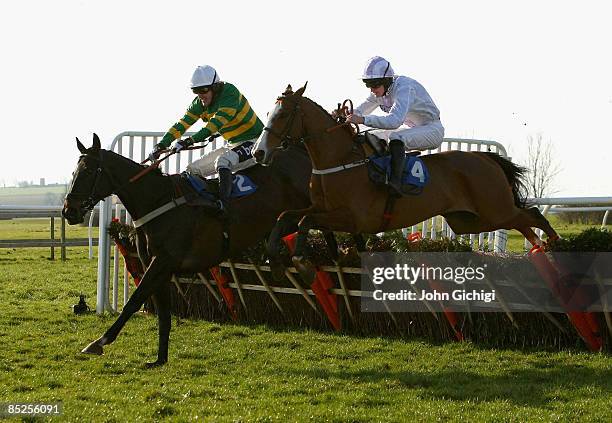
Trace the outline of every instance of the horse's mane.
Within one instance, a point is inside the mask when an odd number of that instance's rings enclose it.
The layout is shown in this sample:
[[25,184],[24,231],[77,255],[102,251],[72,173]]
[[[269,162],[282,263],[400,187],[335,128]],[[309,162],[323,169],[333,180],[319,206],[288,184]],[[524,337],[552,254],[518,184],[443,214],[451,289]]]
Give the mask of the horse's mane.
[[[306,100],[313,104],[317,108],[333,122],[335,123],[334,119],[328,111],[322,106],[310,98],[309,97],[301,96],[301,98]],[[294,98],[293,94],[284,94],[276,100],[281,101],[284,99],[290,98]]]
[[[329,112],[316,102],[313,100],[307,97],[302,97],[302,98],[307,100],[310,102],[324,113],[324,115],[328,116],[332,124],[336,125],[336,121]],[[353,136],[353,132],[351,130],[350,126],[346,126],[342,128],[347,134],[348,134],[352,137]]]
[[308,100],[324,113],[324,114],[328,116],[330,120],[332,120],[335,124],[335,120],[334,119],[328,111],[316,102],[313,100],[307,97],[302,97],[307,100]]
[[[146,165],[143,165],[139,163],[134,160],[117,153],[111,150],[102,150],[108,152],[106,153],[110,153],[123,161],[131,163],[136,165],[141,169],[143,169],[147,167]],[[168,175],[164,175],[160,168],[159,166],[157,169],[155,169],[148,174],[163,177]]]

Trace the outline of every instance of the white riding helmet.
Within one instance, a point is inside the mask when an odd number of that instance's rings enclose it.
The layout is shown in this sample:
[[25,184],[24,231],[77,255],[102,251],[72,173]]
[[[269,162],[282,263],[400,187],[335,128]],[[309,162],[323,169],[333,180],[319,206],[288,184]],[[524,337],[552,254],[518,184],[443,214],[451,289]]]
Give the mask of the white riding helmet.
[[191,81],[191,87],[192,89],[197,87],[208,86],[212,85],[213,83],[222,82],[219,76],[214,68],[208,65],[198,66],[194,72]]
[[374,56],[367,61],[363,74],[361,79],[374,79],[394,77],[395,75],[389,61],[379,56]]

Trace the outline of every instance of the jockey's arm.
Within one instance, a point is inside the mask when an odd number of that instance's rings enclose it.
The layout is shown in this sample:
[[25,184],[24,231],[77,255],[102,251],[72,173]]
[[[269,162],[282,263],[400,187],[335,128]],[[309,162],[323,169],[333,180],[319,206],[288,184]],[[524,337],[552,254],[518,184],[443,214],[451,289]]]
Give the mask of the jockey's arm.
[[364,116],[364,124],[370,127],[385,129],[397,129],[403,124],[409,111],[412,96],[409,87],[404,87],[398,91],[393,105],[388,113],[382,116],[378,116],[369,114]]
[[376,97],[372,94],[360,104],[353,109],[353,114],[360,116],[364,116],[369,114],[373,112],[379,105],[376,101]]
[[173,141],[182,137],[187,130],[199,119],[202,112],[198,106],[197,97],[196,97],[187,110],[184,116],[170,128],[162,138],[158,145],[164,148],[168,148]]

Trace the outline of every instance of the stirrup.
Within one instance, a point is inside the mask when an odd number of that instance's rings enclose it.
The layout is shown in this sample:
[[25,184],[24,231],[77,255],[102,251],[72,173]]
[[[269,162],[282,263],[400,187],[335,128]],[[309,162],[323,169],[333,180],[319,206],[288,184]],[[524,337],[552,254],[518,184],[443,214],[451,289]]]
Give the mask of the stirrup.
[[220,214],[227,214],[228,210],[228,208],[221,199],[217,199],[216,201],[216,205],[218,210]]

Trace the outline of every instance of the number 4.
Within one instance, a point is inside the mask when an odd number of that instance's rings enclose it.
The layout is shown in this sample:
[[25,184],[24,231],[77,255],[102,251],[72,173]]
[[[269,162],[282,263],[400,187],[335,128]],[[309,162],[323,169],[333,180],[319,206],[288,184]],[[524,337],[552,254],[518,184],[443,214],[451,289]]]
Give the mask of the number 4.
[[419,179],[420,182],[423,183],[425,182],[425,173],[421,162],[417,160],[418,161],[415,161],[410,172],[412,176]]

